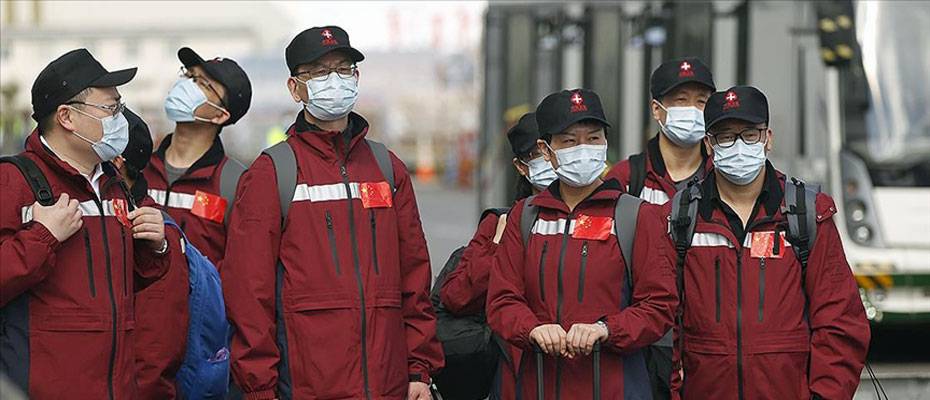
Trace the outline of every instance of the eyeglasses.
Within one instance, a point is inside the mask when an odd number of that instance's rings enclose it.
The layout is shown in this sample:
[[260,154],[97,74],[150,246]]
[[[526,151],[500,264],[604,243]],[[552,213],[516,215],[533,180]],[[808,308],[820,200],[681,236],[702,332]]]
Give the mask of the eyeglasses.
[[126,105],[124,102],[120,102],[114,105],[104,105],[85,102],[76,101],[66,103],[66,105],[72,105],[76,104],[94,107],[105,111],[111,116],[117,115],[121,113],[126,109]]
[[711,133],[708,135],[710,138],[712,143],[723,148],[728,148],[733,146],[738,138],[748,145],[756,144],[764,140],[766,131],[769,127],[754,127],[744,129],[738,132],[731,131]]
[[298,72],[295,77],[309,76],[309,80],[321,81],[326,79],[331,73],[336,72],[342,79],[348,79],[354,76],[357,71],[357,66],[353,64],[354,65],[341,65],[334,68],[326,67],[317,67],[310,70]]
[[227,108],[225,100],[213,86],[210,81],[210,80],[203,76],[195,74],[191,71],[184,67],[181,67],[179,74],[184,77],[192,79],[196,84],[206,87],[209,90],[219,99],[220,104],[223,108]]

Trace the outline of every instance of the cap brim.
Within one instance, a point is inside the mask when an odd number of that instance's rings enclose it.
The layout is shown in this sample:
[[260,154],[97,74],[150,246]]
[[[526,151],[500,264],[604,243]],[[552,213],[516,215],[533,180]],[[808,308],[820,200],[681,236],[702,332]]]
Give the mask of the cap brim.
[[715,86],[711,83],[696,77],[690,77],[679,82],[672,86],[667,88],[662,92],[658,94],[657,98],[664,96],[676,88],[684,84],[689,83],[698,83],[703,85],[709,88],[712,92],[716,90]]
[[133,79],[137,71],[136,67],[127,69],[110,72],[98,78],[89,84],[88,87],[114,87],[124,85]]
[[755,124],[762,123],[767,121],[767,119],[758,116],[752,115],[745,113],[738,112],[736,113],[730,113],[722,115],[714,119],[706,124],[706,131],[710,131],[711,128],[716,124],[725,120],[731,119],[735,119],[749,122]]
[[328,48],[322,51],[309,56],[305,59],[295,63],[294,68],[300,65],[312,63],[313,62],[327,54],[336,51],[342,51],[349,55],[353,62],[359,62],[364,60],[364,55],[359,51],[349,46],[338,46],[336,47]]
[[582,115],[577,118],[571,119],[551,131],[546,135],[552,135],[560,133],[564,131],[572,125],[579,122],[591,120],[596,121],[602,123],[606,127],[611,127],[610,123],[603,119],[599,117],[587,115]]
[[178,50],[178,58],[186,68],[190,68],[194,66],[200,65],[204,63],[204,59],[189,47],[184,47]]

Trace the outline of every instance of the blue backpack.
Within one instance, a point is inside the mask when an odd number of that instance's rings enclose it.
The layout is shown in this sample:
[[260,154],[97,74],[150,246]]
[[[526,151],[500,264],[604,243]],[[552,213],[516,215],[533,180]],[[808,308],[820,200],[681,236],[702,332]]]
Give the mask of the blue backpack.
[[229,351],[229,334],[231,329],[226,317],[221,282],[217,269],[187,238],[175,222],[165,213],[165,225],[174,227],[182,232],[184,250],[189,268],[189,326],[185,356],[176,377],[178,387],[181,397],[189,400],[210,399],[221,399],[225,397],[228,389],[230,368]]

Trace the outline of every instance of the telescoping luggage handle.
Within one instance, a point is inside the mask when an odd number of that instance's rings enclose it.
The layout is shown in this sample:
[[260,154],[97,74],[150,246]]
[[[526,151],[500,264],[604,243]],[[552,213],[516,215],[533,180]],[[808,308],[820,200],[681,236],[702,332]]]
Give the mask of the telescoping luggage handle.
[[[593,385],[592,391],[594,400],[601,400],[600,369],[600,354],[601,344],[600,342],[596,342],[593,347],[592,353],[593,375],[592,383]],[[534,343],[533,347],[536,356],[537,394],[537,400],[544,400],[544,380],[543,357],[543,352],[540,346]]]

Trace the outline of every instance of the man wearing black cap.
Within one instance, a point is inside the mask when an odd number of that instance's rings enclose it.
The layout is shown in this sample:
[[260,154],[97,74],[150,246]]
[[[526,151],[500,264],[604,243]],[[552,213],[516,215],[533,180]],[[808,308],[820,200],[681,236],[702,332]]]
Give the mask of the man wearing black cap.
[[609,173],[609,177],[617,178],[630,194],[655,204],[664,204],[678,190],[691,181],[703,179],[712,166],[700,143],[705,135],[702,111],[708,98],[715,88],[711,70],[698,58],[683,58],[664,62],[653,71],[650,82],[652,98],[650,102],[653,117],[660,127],[660,132],[648,142],[644,152],[633,155],[613,167]]
[[[598,96],[591,90],[575,89],[554,93],[544,98],[535,112],[540,135],[538,149],[554,168],[559,180],[538,194],[516,203],[511,209],[496,256],[496,267],[492,269],[488,292],[488,320],[493,330],[526,354],[533,354],[533,347],[538,346],[548,357],[544,358],[542,384],[545,399],[592,398],[592,387],[596,387],[603,398],[649,398],[651,393],[640,349],[661,337],[672,324],[672,314],[677,302],[670,252],[664,239],[666,223],[662,222],[659,205],[643,204],[631,196],[621,202],[622,188],[616,180],[602,181],[601,175],[606,166],[606,119]],[[531,357],[522,357],[519,380],[522,398],[536,398],[536,361]],[[616,221],[618,203],[634,205],[625,214],[637,213],[635,218]],[[610,377],[599,382],[590,356],[597,345],[601,347],[599,368],[600,376]],[[624,256],[620,250],[622,243],[630,243],[631,257]]]
[[241,178],[227,242],[226,262],[221,270],[228,314],[235,331],[231,347],[233,378],[247,399],[306,398],[429,399],[430,374],[442,367],[442,349],[435,336],[435,319],[429,299],[430,263],[410,178],[405,165],[382,145],[365,138],[370,128],[363,116],[352,112],[358,93],[359,73],[356,64],[365,57],[350,45],[347,33],[337,26],[311,28],[298,34],[286,48],[286,62],[292,76],[286,81],[293,100],[304,105],[288,132],[287,140],[263,152]]
[[128,140],[128,122],[122,114],[124,107],[116,87],[131,81],[136,68],[109,72],[84,48],[66,53],[42,69],[32,88],[33,117],[40,125],[27,139],[25,153],[4,160],[0,169],[0,192],[3,200],[0,209],[0,304],[3,322],[0,370],[33,399],[118,399],[134,397],[136,385],[132,333],[134,280],[154,281],[167,271],[169,250],[160,212],[148,206],[129,211],[130,198],[118,183],[120,179],[110,161],[121,154]]
[[673,241],[679,252],[683,315],[675,351],[683,356],[683,398],[750,399],[759,398],[798,399],[851,399],[856,391],[869,344],[869,325],[832,216],[837,211],[832,198],[775,169],[766,158],[774,143],[766,97],[755,87],[739,86],[711,95],[703,112],[707,125],[706,150],[713,153],[714,171],[700,184],[678,193],[667,207]]
[[191,49],[184,46],[177,53],[183,67],[183,75],[170,90],[165,100],[165,110],[169,119],[176,122],[174,132],[166,137],[153,155],[150,164],[144,171],[149,194],[183,229],[194,245],[219,268],[223,258],[226,239],[226,222],[233,203],[236,184],[245,167],[236,160],[226,156],[220,136],[221,129],[239,121],[249,109],[252,93],[250,81],[244,70],[232,59],[219,57],[206,61]]

